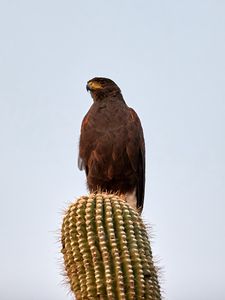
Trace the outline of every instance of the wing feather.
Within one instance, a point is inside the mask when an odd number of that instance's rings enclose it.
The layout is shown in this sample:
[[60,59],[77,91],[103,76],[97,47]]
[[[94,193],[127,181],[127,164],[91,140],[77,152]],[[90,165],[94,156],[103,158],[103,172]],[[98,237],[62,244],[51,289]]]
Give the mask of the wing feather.
[[128,136],[129,134],[129,143],[127,144],[127,148],[126,150],[131,164],[134,171],[136,172],[137,176],[137,184],[136,188],[137,204],[137,208],[141,210],[142,212],[144,202],[145,184],[145,147],[143,131],[140,120],[138,116],[135,111],[131,108],[129,108],[130,114],[130,122]]

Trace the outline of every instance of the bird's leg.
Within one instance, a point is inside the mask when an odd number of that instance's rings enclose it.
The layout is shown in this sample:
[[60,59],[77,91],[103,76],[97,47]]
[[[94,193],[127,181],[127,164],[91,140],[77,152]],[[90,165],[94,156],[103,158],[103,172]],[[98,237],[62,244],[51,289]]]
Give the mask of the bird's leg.
[[127,202],[133,209],[137,210],[137,204],[136,191],[136,187],[133,191],[134,192],[132,192],[127,193],[123,194],[118,195]]

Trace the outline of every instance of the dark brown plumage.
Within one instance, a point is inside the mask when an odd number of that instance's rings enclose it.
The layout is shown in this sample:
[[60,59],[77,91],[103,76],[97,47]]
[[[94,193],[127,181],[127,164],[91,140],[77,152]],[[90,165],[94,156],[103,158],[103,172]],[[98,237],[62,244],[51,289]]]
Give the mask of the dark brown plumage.
[[90,92],[94,102],[82,122],[79,149],[79,169],[85,169],[87,178],[87,184],[90,191],[93,192],[99,189],[103,191],[117,192],[126,195],[135,192],[136,196],[136,208],[142,211],[144,199],[145,179],[145,147],[142,127],[139,119],[135,111],[127,106],[119,88],[111,79],[97,77],[87,82],[87,88]]

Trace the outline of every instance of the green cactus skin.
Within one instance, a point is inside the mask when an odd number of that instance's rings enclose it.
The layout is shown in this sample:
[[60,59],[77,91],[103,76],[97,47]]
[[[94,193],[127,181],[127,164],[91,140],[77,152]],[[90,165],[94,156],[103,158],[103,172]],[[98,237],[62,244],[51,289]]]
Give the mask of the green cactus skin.
[[99,193],[79,198],[75,203],[71,204],[64,217],[62,228],[62,251],[64,259],[66,273],[70,283],[71,289],[75,295],[77,300],[93,300],[97,299],[106,300],[160,300],[161,297],[156,268],[153,263],[151,250],[147,232],[139,214],[122,199],[115,195]]

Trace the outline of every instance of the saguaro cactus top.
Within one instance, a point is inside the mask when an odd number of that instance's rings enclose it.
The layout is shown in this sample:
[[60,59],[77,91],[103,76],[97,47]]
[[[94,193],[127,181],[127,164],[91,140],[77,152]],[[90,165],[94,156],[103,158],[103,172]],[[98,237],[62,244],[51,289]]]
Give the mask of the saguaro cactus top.
[[145,227],[138,213],[128,205],[125,201],[114,195],[104,194],[92,194],[89,196],[79,198],[76,202],[71,204],[64,217],[62,228],[62,251],[64,258],[66,272],[70,282],[71,288],[75,295],[77,300],[98,299],[117,300],[133,300],[146,299],[156,300],[161,299],[159,286],[156,269],[152,260],[152,254],[148,237]]

